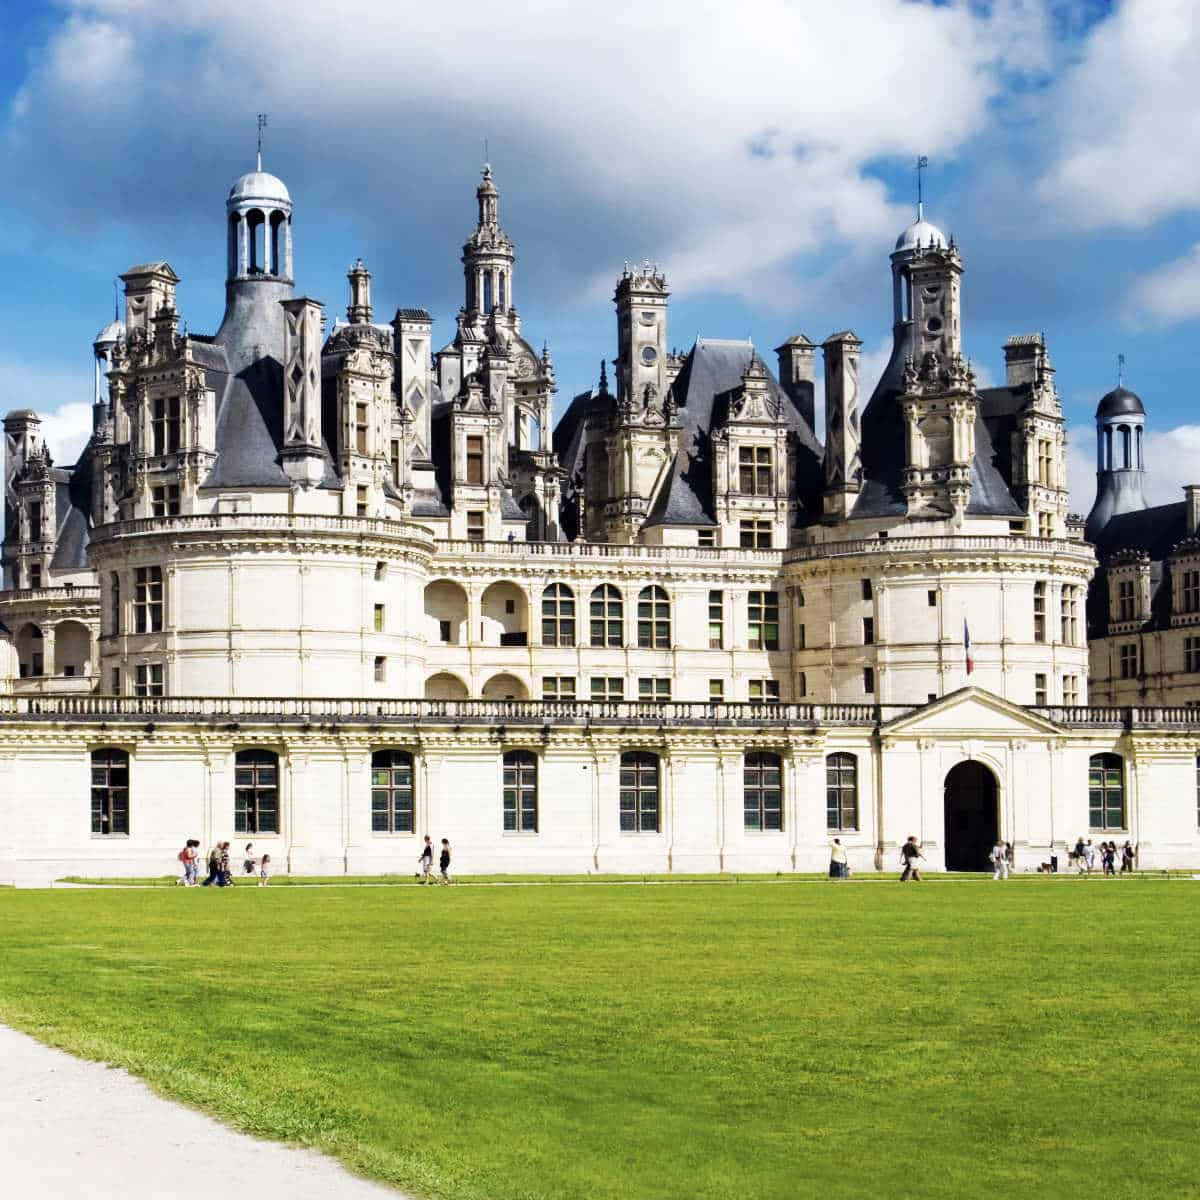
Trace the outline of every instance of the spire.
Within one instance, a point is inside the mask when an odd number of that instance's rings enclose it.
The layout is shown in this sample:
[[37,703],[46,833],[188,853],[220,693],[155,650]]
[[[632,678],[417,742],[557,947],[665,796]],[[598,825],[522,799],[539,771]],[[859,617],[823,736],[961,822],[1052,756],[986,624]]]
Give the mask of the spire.
[[606,361],[602,358],[600,366],[600,374],[598,391],[600,395],[604,395],[608,393],[608,383],[606,371]]
[[917,189],[917,221],[923,221],[923,183],[922,172],[928,168],[928,157],[924,155],[920,155],[917,160],[916,167]]
[[268,123],[268,114],[260,112],[257,116],[257,145],[256,168],[258,172],[262,172],[262,152],[263,132]]
[[481,229],[498,225],[498,193],[493,180],[490,163],[485,162],[482,172],[482,180],[477,189],[477,198],[479,210],[478,224]]

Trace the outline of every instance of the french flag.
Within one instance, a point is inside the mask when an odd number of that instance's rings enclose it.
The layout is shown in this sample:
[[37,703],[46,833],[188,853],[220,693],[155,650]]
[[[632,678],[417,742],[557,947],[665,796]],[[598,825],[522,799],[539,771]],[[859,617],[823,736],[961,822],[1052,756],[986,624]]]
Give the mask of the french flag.
[[963,637],[966,668],[967,675],[972,674],[974,667],[974,661],[968,623],[964,616]]

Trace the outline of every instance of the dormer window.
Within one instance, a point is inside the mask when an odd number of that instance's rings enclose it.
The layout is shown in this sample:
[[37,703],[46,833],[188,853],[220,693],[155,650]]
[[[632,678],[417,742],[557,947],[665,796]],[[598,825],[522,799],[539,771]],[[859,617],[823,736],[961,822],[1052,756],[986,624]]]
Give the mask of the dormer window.
[[1130,621],[1135,619],[1136,613],[1135,584],[1133,580],[1119,580],[1118,585],[1118,621]]
[[746,495],[769,496],[773,493],[772,480],[772,450],[768,447],[743,447],[739,449],[739,491]]
[[1186,613],[1193,613],[1200,612],[1200,570],[1187,570],[1183,572],[1182,585],[1182,611]]

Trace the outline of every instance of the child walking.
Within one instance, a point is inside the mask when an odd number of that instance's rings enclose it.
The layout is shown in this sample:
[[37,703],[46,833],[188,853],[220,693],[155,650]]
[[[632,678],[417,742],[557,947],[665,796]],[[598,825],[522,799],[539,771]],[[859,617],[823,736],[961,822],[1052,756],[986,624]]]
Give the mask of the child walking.
[[441,850],[439,863],[441,879],[441,884],[450,884],[452,881],[449,874],[451,859],[451,851],[448,839],[444,838],[441,841]]
[[264,854],[261,859],[259,866],[259,882],[258,886],[263,887],[268,885],[270,874],[270,854]]

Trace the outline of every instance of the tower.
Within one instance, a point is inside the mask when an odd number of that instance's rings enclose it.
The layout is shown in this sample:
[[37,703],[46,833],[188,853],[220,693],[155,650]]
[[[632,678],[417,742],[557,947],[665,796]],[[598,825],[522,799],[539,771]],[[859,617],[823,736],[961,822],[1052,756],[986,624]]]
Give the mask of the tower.
[[618,407],[661,405],[666,389],[665,371],[668,306],[669,293],[665,276],[647,262],[642,267],[631,270],[627,263],[614,294],[618,326],[617,397]]
[[1097,496],[1085,525],[1085,538],[1094,542],[1112,516],[1145,509],[1143,441],[1145,414],[1143,403],[1138,396],[1121,385],[1101,398],[1096,413],[1097,443]]
[[476,194],[478,206],[478,225],[464,245],[462,258],[465,281],[465,312],[469,324],[475,324],[493,317],[510,318],[514,315],[513,292],[513,270],[515,259],[513,243],[500,226],[498,219],[498,194],[489,164],[485,164]]

